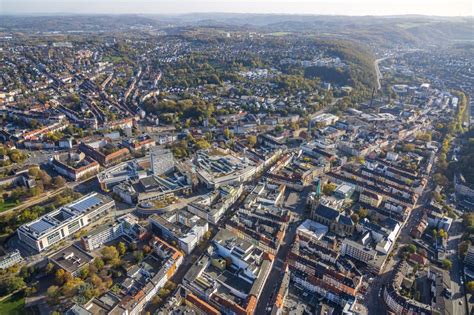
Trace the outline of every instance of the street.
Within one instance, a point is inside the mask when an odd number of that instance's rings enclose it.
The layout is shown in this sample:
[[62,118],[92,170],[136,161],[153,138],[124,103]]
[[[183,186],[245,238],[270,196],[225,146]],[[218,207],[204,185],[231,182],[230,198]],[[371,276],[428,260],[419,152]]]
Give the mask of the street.
[[367,293],[367,304],[368,313],[376,315],[387,314],[387,308],[385,303],[383,300],[382,287],[391,279],[393,272],[393,267],[399,262],[399,252],[404,246],[412,243],[412,239],[410,235],[410,232],[414,226],[418,223],[423,211],[424,205],[428,197],[429,189],[425,188],[422,195],[408,217],[405,224],[401,229],[395,246],[399,247],[392,250],[393,254],[392,258],[387,261],[381,273],[375,277]]
[[265,314],[267,307],[271,306],[274,293],[278,290],[278,286],[283,276],[283,272],[282,268],[284,264],[284,261],[290,249],[296,234],[296,230],[301,221],[300,219],[304,214],[306,206],[306,198],[309,192],[310,188],[306,187],[302,193],[291,191],[286,193],[284,206],[290,209],[295,209],[292,213],[292,218],[286,231],[285,237],[276,256],[272,269],[258,301],[255,314]]

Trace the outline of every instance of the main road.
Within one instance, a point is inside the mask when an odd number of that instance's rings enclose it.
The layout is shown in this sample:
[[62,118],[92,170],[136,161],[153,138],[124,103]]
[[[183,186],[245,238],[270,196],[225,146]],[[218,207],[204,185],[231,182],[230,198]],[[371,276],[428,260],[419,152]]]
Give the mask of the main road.
[[376,59],[374,62],[374,66],[376,73],[377,85],[377,89],[380,90],[381,88],[381,83],[380,81],[382,77],[382,74],[379,68],[379,64],[380,62],[389,58],[391,57],[384,57],[382,58]]
[[272,269],[265,285],[259,298],[256,309],[255,314],[267,314],[266,308],[272,306],[272,301],[275,293],[278,289],[280,283],[283,276],[283,271],[284,261],[291,247],[296,234],[297,227],[301,222],[303,218],[306,206],[306,198],[311,188],[306,187],[304,191],[300,193],[300,192],[291,191],[286,195],[285,207],[292,210],[290,222],[286,231],[284,239],[275,258]]
[[383,286],[391,280],[393,272],[393,267],[399,262],[399,252],[404,246],[412,243],[410,232],[419,221],[423,214],[423,208],[427,200],[430,189],[425,188],[422,195],[418,200],[416,205],[410,213],[398,236],[396,243],[397,248],[394,248],[392,252],[393,254],[392,258],[387,261],[380,275],[376,276],[374,280],[371,284],[367,296],[367,308],[369,314],[380,315],[387,314],[387,308],[385,303],[383,300],[382,290]]

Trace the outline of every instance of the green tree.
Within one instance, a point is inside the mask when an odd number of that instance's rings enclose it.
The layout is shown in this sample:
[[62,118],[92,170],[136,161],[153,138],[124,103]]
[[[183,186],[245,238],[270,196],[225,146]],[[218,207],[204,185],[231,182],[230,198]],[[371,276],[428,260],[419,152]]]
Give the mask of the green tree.
[[197,141],[195,145],[198,150],[206,149],[210,148],[211,144],[210,146],[209,142],[204,139],[201,139]]
[[415,149],[415,145],[410,143],[409,144],[405,144],[403,147],[403,151],[408,152],[413,152]]
[[50,262],[46,265],[45,270],[45,272],[48,274],[52,272],[54,268],[54,265]]
[[126,252],[127,249],[125,244],[123,242],[119,242],[117,245],[117,249],[120,256],[123,256]]
[[467,252],[470,245],[471,245],[471,241],[469,240],[467,240],[460,243],[458,249],[460,258],[464,258]]
[[53,182],[53,186],[57,188],[60,188],[65,186],[66,182],[66,180],[61,176],[56,176],[55,178],[54,176]]
[[331,183],[328,183],[323,186],[322,190],[325,195],[330,195],[336,190],[337,186],[335,184]]
[[257,137],[254,135],[250,135],[248,136],[247,137],[247,142],[250,147],[254,147],[256,145],[257,141]]
[[441,186],[446,187],[449,183],[449,182],[448,178],[444,175],[440,173],[436,173],[433,175],[433,179],[436,184]]
[[97,269],[98,271],[102,270],[105,264],[103,260],[99,257],[94,259],[94,265]]
[[474,294],[474,281],[470,281],[468,282],[467,282],[466,286],[468,291],[472,294]]
[[448,259],[443,259],[442,262],[442,267],[447,270],[450,270],[452,267],[452,262]]
[[110,261],[119,257],[119,254],[116,248],[112,246],[106,246],[101,250],[102,258],[103,258],[105,262],[110,262]]
[[1,279],[0,280],[0,291],[2,295],[5,295],[13,292],[19,289],[24,287],[26,285],[24,281],[21,277],[10,274],[5,277]]
[[229,139],[233,138],[233,134],[231,132],[229,128],[225,128],[223,132],[223,133],[226,138],[226,139],[231,140]]
[[406,250],[410,253],[415,253],[417,248],[416,247],[414,244],[409,244],[411,245],[407,245]]
[[141,251],[135,251],[133,254],[134,257],[136,262],[138,263],[142,261],[144,258],[143,252]]
[[358,215],[360,219],[366,218],[368,215],[368,210],[364,208],[360,208],[358,212]]
[[54,305],[58,303],[59,301],[60,292],[60,288],[54,284],[47,289],[46,295],[49,303]]
[[67,272],[63,269],[58,269],[55,274],[55,282],[60,285],[61,285],[72,279],[72,275],[68,272]]
[[86,280],[89,275],[90,272],[89,269],[84,267],[84,268],[81,269],[79,273],[81,279]]

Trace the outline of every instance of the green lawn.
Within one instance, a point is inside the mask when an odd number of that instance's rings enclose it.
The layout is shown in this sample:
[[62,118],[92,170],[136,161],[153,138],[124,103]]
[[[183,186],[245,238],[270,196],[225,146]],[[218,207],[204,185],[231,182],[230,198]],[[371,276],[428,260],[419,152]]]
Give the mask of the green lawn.
[[0,314],[18,315],[23,314],[24,314],[24,307],[25,299],[22,292],[19,292],[4,300],[0,302]]
[[0,203],[0,212],[2,212],[12,208],[16,206],[17,204],[15,202],[11,202],[5,201],[7,202]]

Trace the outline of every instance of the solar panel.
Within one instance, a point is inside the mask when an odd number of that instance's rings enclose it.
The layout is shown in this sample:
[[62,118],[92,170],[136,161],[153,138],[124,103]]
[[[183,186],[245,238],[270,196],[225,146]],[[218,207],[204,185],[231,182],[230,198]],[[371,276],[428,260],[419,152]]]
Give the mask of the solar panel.
[[84,212],[93,207],[101,203],[101,199],[95,196],[92,196],[79,202],[70,207],[70,208],[80,212]]
[[36,233],[40,234],[49,229],[53,227],[54,227],[54,225],[48,222],[43,220],[40,220],[30,225],[30,228],[36,232]]

